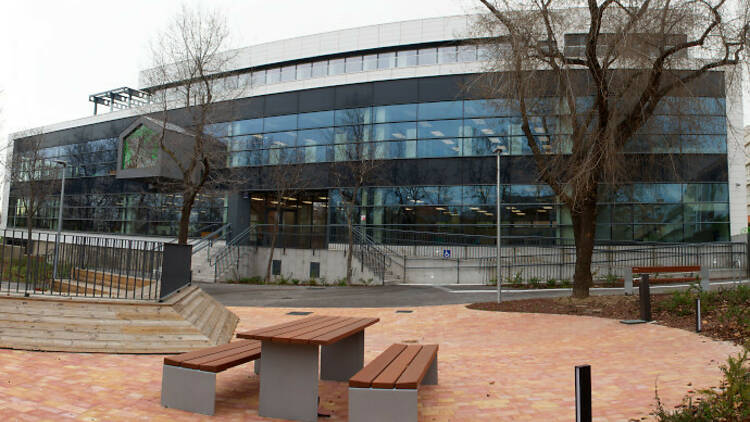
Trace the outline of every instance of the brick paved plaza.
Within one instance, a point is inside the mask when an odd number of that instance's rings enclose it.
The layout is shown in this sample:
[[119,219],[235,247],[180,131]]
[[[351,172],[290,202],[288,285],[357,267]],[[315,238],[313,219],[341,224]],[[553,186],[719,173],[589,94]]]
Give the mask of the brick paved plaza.
[[[395,313],[396,308],[358,309],[337,308],[311,309],[315,314],[371,316],[382,320],[366,330],[366,362],[393,342],[414,341],[439,344],[439,385],[422,387],[419,394],[420,421],[574,421],[573,366],[586,363],[592,365],[594,421],[625,421],[646,416],[653,407],[655,385],[666,405],[674,406],[688,390],[716,385],[721,377],[717,365],[739,349],[731,344],[714,341],[690,332],[654,325],[625,326],[614,320],[571,316],[486,312],[469,310],[461,305],[414,307],[412,313]],[[162,356],[53,353],[0,350],[0,420],[80,420],[84,421],[185,420],[269,420],[257,416],[259,382],[249,363],[218,374],[216,414],[213,418],[160,407],[160,397]],[[240,318],[239,331],[292,320],[299,317],[285,315],[291,309],[232,307]],[[347,385],[322,380],[320,390],[322,407],[333,413],[330,422],[347,420]]]

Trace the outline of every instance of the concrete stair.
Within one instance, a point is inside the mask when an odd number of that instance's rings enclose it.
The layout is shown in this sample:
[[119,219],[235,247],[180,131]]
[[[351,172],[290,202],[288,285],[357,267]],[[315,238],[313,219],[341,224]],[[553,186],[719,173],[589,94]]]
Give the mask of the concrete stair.
[[226,343],[231,339],[239,318],[196,286],[191,286],[174,295],[164,303],[138,301],[64,297],[34,296],[28,297],[8,296],[0,298],[0,347],[13,349],[76,352],[131,353],[178,353]]

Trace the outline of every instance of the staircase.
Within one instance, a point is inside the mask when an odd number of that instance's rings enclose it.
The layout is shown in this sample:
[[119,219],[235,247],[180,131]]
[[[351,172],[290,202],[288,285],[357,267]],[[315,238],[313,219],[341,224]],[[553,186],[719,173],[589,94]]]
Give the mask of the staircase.
[[213,282],[220,281],[232,270],[237,271],[241,259],[245,256],[249,254],[249,248],[247,248],[248,240],[255,235],[255,225],[251,225],[246,229],[226,242],[223,248],[215,250],[207,261],[209,266],[213,271]]
[[360,260],[364,266],[368,268],[379,277],[383,284],[395,284],[402,283],[402,277],[404,265],[404,258],[386,246],[375,241],[358,227],[354,226],[352,229],[353,234],[354,248],[353,256]]

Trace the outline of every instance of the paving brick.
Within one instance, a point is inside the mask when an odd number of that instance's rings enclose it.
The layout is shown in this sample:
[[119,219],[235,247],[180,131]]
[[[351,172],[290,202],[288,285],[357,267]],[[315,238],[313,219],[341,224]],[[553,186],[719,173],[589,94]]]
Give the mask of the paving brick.
[[[329,315],[380,317],[381,321],[366,330],[365,360],[369,361],[393,342],[412,340],[428,343],[439,343],[439,385],[421,388],[419,412],[421,421],[507,420],[518,421],[574,421],[574,365],[584,364],[592,365],[593,402],[595,421],[621,421],[646,416],[653,407],[655,386],[666,407],[675,406],[687,391],[718,385],[721,374],[717,365],[740,350],[729,343],[712,341],[693,333],[652,324],[625,326],[613,320],[588,317],[471,311],[461,305],[415,307],[412,314],[395,313],[396,308],[368,308],[293,309]],[[198,421],[207,417],[160,407],[161,367],[164,357],[157,355],[80,354],[0,350],[0,420],[157,421]],[[268,420],[257,416],[259,381],[252,373],[252,365],[244,365],[227,370],[217,376],[216,416],[210,420],[225,421]],[[292,309],[233,307],[232,311],[240,317],[238,332],[300,318],[285,314]],[[322,407],[333,414],[329,421],[345,421],[347,417],[347,383],[321,381],[320,389]]]

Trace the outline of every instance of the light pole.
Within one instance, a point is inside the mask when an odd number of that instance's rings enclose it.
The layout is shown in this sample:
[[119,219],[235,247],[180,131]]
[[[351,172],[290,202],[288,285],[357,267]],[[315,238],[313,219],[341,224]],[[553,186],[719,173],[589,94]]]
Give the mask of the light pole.
[[53,280],[57,279],[58,262],[59,246],[59,242],[61,234],[62,225],[63,217],[63,204],[64,198],[65,180],[65,176],[67,163],[59,160],[54,160],[55,163],[62,166],[61,168],[62,172],[61,184],[60,201],[58,215],[57,235],[55,239],[54,255],[53,270]]
[[496,243],[497,254],[496,261],[496,273],[497,295],[497,303],[501,303],[501,291],[502,293],[501,284],[501,192],[500,169],[500,157],[502,152],[505,148],[502,144],[493,150],[496,154],[497,161],[496,178],[497,176],[496,190],[496,230],[497,228]]

